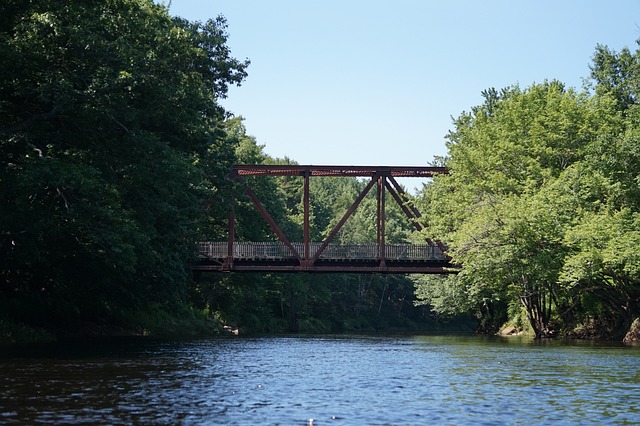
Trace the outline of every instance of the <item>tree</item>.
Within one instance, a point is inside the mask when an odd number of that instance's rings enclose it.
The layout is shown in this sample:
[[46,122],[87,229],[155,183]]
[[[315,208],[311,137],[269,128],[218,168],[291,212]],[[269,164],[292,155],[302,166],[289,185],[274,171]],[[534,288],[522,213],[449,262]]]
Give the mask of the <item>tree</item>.
[[[584,158],[588,150],[607,126],[610,104],[593,102],[587,95],[567,90],[559,82],[547,82],[522,90],[516,86],[497,95],[495,91],[486,91],[487,102],[455,120],[455,129],[448,137],[449,154],[446,161],[450,174],[438,178],[426,189],[425,198],[431,213],[429,220],[430,237],[445,242],[455,263],[462,265],[462,273],[448,279],[451,290],[466,294],[449,296],[444,300],[461,305],[453,309],[473,309],[486,316],[498,305],[505,306],[517,300],[522,306],[537,337],[554,333],[551,325],[561,290],[558,281],[566,250],[562,243],[564,234],[573,222],[561,205],[554,209],[557,203],[544,189],[559,178],[567,168]],[[444,294],[441,286],[431,289],[428,282],[418,282],[419,292],[425,300],[441,303]]]
[[567,176],[565,192],[578,193],[579,202],[575,210],[577,217],[575,225],[566,233],[564,242],[568,249],[568,256],[563,267],[560,279],[565,286],[572,289],[576,314],[583,322],[592,321],[599,325],[599,334],[610,336],[624,333],[640,313],[637,307],[640,300],[640,276],[637,269],[638,261],[634,248],[640,244],[640,227],[637,219],[640,206],[640,198],[638,176],[640,172],[640,136],[638,122],[639,107],[638,102],[638,79],[640,67],[640,49],[633,52],[626,48],[617,53],[600,44],[596,49],[591,68],[591,76],[595,83],[594,100],[601,105],[608,105],[609,113],[603,114],[609,122],[606,128],[588,149],[585,158],[577,172]]
[[182,298],[193,258],[194,243],[204,231],[204,206],[209,206],[209,214],[220,215],[225,175],[234,160],[234,146],[226,139],[222,124],[226,114],[217,101],[226,95],[229,84],[240,84],[245,77],[247,64],[231,57],[227,45],[226,21],[222,17],[200,24],[169,16],[165,7],[148,0],[113,0],[105,2],[53,2],[44,0],[24,2],[10,0],[0,5],[0,47],[3,64],[0,75],[0,190],[2,194],[0,245],[5,255],[0,262],[2,300],[36,299],[47,311],[57,304],[68,304],[76,320],[115,314],[117,306],[147,306],[151,303],[170,303]]
[[418,296],[441,312],[476,311],[481,318],[491,321],[505,318],[505,308],[520,302],[536,335],[543,336],[563,327],[566,333],[594,322],[601,334],[611,336],[629,326],[637,315],[640,290],[635,248],[640,244],[639,211],[640,137],[638,131],[638,79],[640,51],[633,53],[627,48],[618,53],[598,45],[591,68],[592,92],[575,93],[556,82],[534,85],[524,90],[517,88],[484,91],[485,103],[455,120],[448,144],[449,154],[444,160],[451,174],[437,178],[425,191],[423,201],[433,213],[428,219],[432,237],[446,242],[454,261],[462,265],[462,272],[445,280],[421,279],[416,285]]
[[595,82],[597,95],[603,95],[612,96],[615,100],[619,110],[624,111],[638,103],[638,96],[640,89],[638,78],[640,71],[638,68],[638,63],[640,55],[640,50],[633,53],[626,47],[619,52],[613,51],[606,46],[602,45],[597,45],[595,53],[592,60],[591,71],[591,78]]

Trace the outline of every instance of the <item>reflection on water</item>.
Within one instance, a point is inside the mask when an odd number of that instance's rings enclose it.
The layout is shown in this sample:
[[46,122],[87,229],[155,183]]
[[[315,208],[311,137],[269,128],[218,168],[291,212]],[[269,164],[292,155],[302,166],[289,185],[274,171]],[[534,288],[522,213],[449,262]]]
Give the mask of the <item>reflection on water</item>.
[[164,342],[141,340],[115,340],[69,345],[50,345],[37,348],[7,349],[0,360],[0,424],[35,424],[39,423],[96,424],[281,424],[285,425],[418,424],[628,424],[640,422],[640,348],[616,347],[556,342],[539,343],[524,339],[504,339],[473,336],[415,336],[411,337],[349,336],[243,338]]

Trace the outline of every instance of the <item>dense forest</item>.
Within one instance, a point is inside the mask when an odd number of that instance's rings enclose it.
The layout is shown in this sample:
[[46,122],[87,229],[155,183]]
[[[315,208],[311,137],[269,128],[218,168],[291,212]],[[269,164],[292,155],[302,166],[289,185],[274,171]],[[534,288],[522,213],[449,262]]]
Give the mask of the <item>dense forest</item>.
[[[271,158],[242,122],[220,106],[231,85],[241,85],[248,75],[250,61],[234,59],[227,45],[227,22],[222,16],[203,23],[170,16],[166,7],[147,0],[112,0],[100,2],[7,1],[0,4],[0,193],[0,342],[70,336],[115,334],[198,335],[219,332],[224,324],[249,332],[333,332],[387,330],[474,330],[493,333],[506,324],[542,336],[566,335],[622,338],[638,315],[640,291],[640,186],[639,107],[640,51],[614,52],[597,45],[591,66],[590,85],[579,92],[556,81],[484,91],[484,103],[457,117],[447,138],[448,156],[434,159],[435,165],[446,165],[450,172],[429,182],[415,200],[425,214],[425,231],[414,232],[392,200],[387,208],[386,242],[441,240],[462,272],[444,276],[264,274],[207,274],[195,281],[191,271],[198,241],[226,240],[227,214],[232,193],[239,191],[227,177],[232,164],[295,164],[294,159]],[[367,182],[347,177],[311,179],[312,240],[322,241]],[[302,178],[272,177],[250,182],[289,238],[302,240]],[[375,241],[376,198],[366,198],[336,238],[338,243],[364,243]],[[237,205],[237,239],[247,241],[271,241],[277,239],[246,199]]]

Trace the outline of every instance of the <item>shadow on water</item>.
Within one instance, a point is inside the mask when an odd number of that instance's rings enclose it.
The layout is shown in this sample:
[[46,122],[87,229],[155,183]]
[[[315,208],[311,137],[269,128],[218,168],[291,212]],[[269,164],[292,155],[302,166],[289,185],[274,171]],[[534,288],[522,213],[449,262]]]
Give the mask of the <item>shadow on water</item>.
[[447,334],[443,333],[425,334],[397,333],[358,333],[350,334],[296,334],[235,337],[230,336],[199,339],[158,339],[146,337],[118,337],[75,339],[53,342],[19,345],[0,346],[0,360],[12,358],[40,358],[63,359],[138,357],[143,358],[148,356],[182,351],[186,348],[207,345],[223,346],[228,345],[237,345],[237,342],[268,341],[276,339],[296,341],[303,340],[322,342],[331,341],[382,343],[391,341],[422,344],[485,347],[521,347],[554,348],[563,347],[640,350],[640,346],[625,345],[621,342],[602,340],[563,339],[559,338],[545,339],[536,339],[525,336],[510,336],[482,335],[470,333]]
[[61,340],[62,341],[16,345],[0,346],[0,360],[12,358],[31,358],[38,359],[42,358],[61,359],[106,358],[119,358],[123,357],[142,358],[154,355],[176,352],[190,346],[196,346],[216,342],[219,346],[235,338],[225,337],[201,339],[194,338],[176,339],[160,339],[145,337],[128,336],[122,337],[84,338]]

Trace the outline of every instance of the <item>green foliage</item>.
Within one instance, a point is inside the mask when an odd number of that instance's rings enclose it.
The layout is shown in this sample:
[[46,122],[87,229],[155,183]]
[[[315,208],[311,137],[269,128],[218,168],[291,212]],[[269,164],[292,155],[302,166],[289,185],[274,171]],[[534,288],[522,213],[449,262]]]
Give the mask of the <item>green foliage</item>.
[[21,323],[5,320],[0,320],[0,345],[4,345],[25,344],[46,342],[55,340],[55,337],[49,332],[41,328],[37,328]]
[[[422,203],[433,213],[427,221],[429,238],[444,241],[454,261],[462,266],[462,272],[445,280],[422,278],[417,280],[417,296],[441,313],[472,312],[485,319],[505,317],[507,308],[514,314],[516,304],[521,304],[537,337],[553,334],[561,327],[567,330],[586,318],[604,316],[621,318],[626,325],[637,312],[640,278],[635,248],[640,244],[638,229],[638,176],[640,172],[637,114],[637,75],[639,55],[625,50],[618,54],[598,46],[591,73],[596,83],[595,94],[566,90],[560,82],[544,82],[523,90],[518,87],[483,92],[485,103],[455,120],[455,128],[448,137],[449,154],[444,160],[451,174],[436,178],[424,191]],[[487,306],[499,307],[505,314],[496,316]]]
[[[447,140],[448,156],[435,160],[451,172],[430,181],[419,198],[426,230],[417,235],[391,197],[387,197],[385,239],[390,243],[429,239],[442,241],[462,270],[458,275],[413,277],[366,275],[215,275],[192,284],[190,274],[196,240],[225,240],[231,197],[251,187],[291,242],[303,240],[303,177],[248,177],[244,183],[233,183],[226,178],[233,163],[296,164],[292,159],[272,159],[246,130],[241,117],[231,118],[219,104],[231,84],[242,84],[250,61],[233,59],[227,46],[226,20],[221,17],[202,23],[169,16],[165,7],[148,0],[113,0],[102,2],[7,1],[0,5],[0,237],[0,334],[38,338],[40,329],[71,329],[89,324],[121,327],[153,334],[175,334],[187,328],[202,333],[218,330],[210,320],[255,332],[317,332],[408,328],[427,325],[444,316],[474,314],[485,331],[495,330],[510,317],[520,325],[525,316],[537,337],[602,324],[610,335],[640,315],[640,116],[640,50],[615,52],[598,45],[592,62],[592,91],[576,92],[557,81],[483,91],[484,103],[457,118]],[[368,183],[354,178],[311,178],[310,239],[318,243],[327,237]],[[371,190],[332,242],[336,244],[376,242],[377,196]],[[269,241],[278,238],[246,198],[239,197],[234,207],[237,241]]]
[[129,334],[133,333],[138,335],[170,338],[201,337],[222,333],[221,325],[204,312],[193,308],[185,303],[162,303],[154,302],[137,309],[124,309],[117,318],[121,325],[123,333]]
[[241,84],[248,64],[230,57],[226,42],[226,23],[222,17],[200,24],[169,16],[165,8],[148,0],[121,0],[105,2],[42,2],[4,2],[0,8],[0,47],[4,65],[0,71],[0,224],[0,246],[4,254],[0,261],[0,291],[3,299],[18,301],[5,315],[20,321],[26,315],[20,307],[52,313],[60,305],[67,314],[52,318],[63,326],[97,319],[119,305],[141,310],[157,301],[180,300],[184,295],[195,243],[203,234],[224,234],[221,224],[204,220],[206,213],[220,217],[226,214],[223,189],[228,168],[235,161],[234,144],[225,137],[223,122],[226,114],[216,101],[226,95],[228,84]]
[[611,50],[606,46],[602,45],[598,45],[592,60],[591,71],[591,78],[596,84],[596,93],[599,95],[605,95],[613,97],[616,101],[618,108],[623,111],[637,104],[640,87],[637,79],[638,75],[638,60],[640,56],[639,50],[633,53],[627,48],[624,48],[618,53]]

